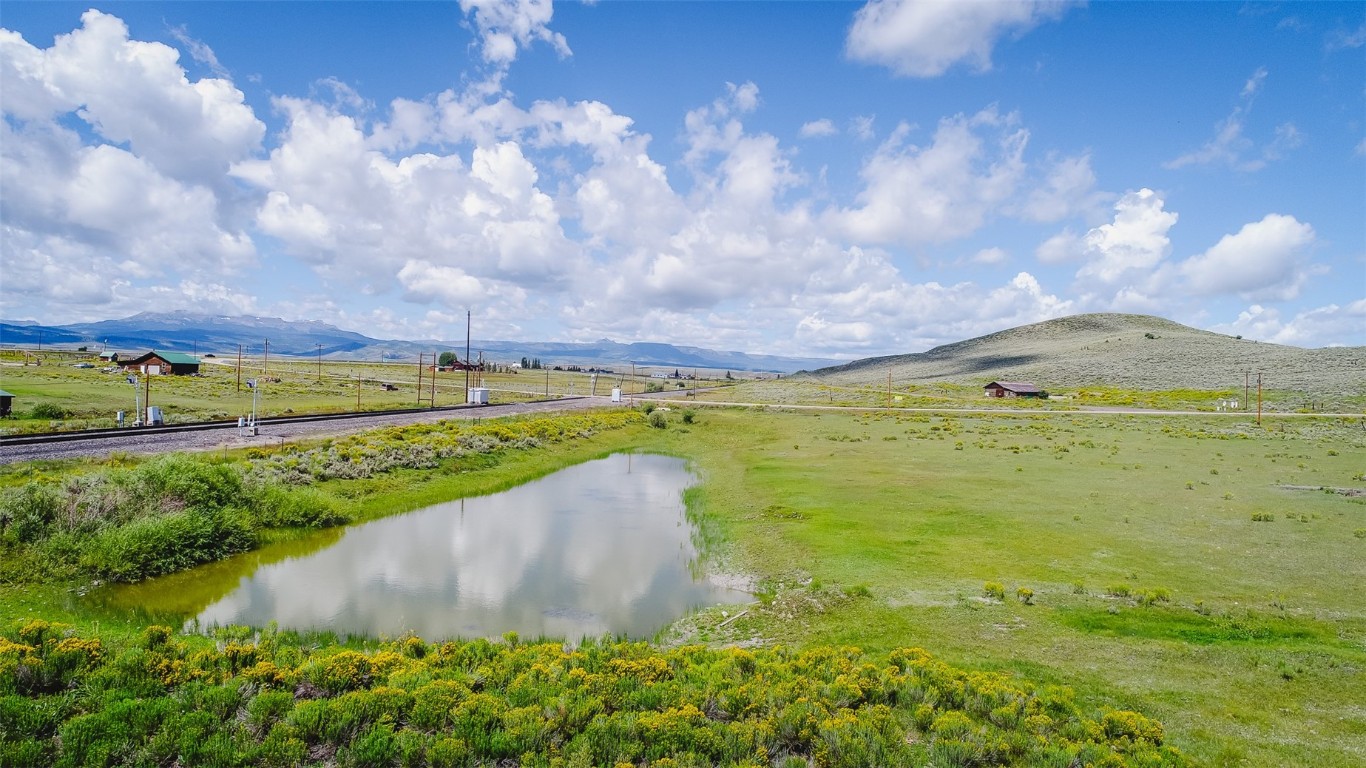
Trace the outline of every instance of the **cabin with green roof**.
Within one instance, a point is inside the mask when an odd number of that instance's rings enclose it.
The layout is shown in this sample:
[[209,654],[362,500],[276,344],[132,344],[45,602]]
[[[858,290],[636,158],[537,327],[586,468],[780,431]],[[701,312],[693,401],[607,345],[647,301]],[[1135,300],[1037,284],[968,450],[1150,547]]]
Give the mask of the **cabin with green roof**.
[[154,350],[121,364],[126,369],[135,369],[146,375],[190,375],[199,373],[200,361],[197,357],[183,353],[171,352],[159,352]]

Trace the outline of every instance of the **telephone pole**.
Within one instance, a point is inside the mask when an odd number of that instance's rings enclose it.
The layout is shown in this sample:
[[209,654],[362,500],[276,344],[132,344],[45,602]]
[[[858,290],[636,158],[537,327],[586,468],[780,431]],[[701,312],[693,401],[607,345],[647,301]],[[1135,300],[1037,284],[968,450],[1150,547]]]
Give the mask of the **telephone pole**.
[[321,384],[321,354],[322,346],[320,342],[315,345],[317,348],[317,382]]
[[467,308],[467,339],[465,365],[465,378],[466,402],[469,402],[470,376],[470,339],[471,311]]
[[236,391],[240,393],[242,383],[241,378],[242,352],[242,345],[238,344],[236,371]]
[[1258,410],[1257,423],[1260,427],[1262,423],[1262,373],[1258,371]]

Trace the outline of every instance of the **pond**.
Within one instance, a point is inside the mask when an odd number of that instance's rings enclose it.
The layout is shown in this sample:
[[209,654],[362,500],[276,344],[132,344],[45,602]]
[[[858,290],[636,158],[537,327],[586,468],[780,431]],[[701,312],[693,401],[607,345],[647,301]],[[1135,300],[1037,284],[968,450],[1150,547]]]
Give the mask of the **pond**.
[[282,628],[395,637],[410,631],[428,640],[458,637],[493,637],[513,630],[526,638],[545,636],[575,639],[611,634],[644,639],[697,607],[752,599],[748,594],[709,582],[701,572],[694,527],[687,521],[683,493],[697,481],[681,459],[656,455],[618,454],[569,468],[501,493],[457,500],[355,526],[140,584],[102,588],[88,597],[110,607],[134,608],[149,615],[173,613],[203,627],[239,624],[262,626],[273,620]]

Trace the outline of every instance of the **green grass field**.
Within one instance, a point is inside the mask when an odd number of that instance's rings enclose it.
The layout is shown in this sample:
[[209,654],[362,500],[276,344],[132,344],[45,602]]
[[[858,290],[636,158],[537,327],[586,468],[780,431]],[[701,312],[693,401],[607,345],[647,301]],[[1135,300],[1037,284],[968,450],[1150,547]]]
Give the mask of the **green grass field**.
[[[535,449],[492,467],[489,479],[412,470],[362,481],[327,481],[321,490],[376,515],[392,494],[394,511],[553,469],[606,449],[655,450],[688,457],[703,481],[688,497],[715,569],[752,580],[760,599],[737,618],[718,609],[683,618],[658,639],[661,644],[856,646],[876,658],[898,647],[920,646],[952,665],[1011,674],[1033,685],[1070,685],[1086,708],[1133,709],[1163,722],[1169,742],[1202,765],[1353,766],[1366,762],[1366,549],[1366,437],[1359,420],[1301,417],[1256,426],[1250,418],[1161,417],[1054,413],[974,416],[879,412],[803,412],[699,406],[691,424],[671,409],[666,430],[639,426],[564,448]],[[88,628],[92,619],[64,602],[62,585],[0,588],[0,614],[60,618]]]
[[[705,411],[688,434],[670,434],[678,451],[694,457],[706,481],[696,502],[714,520],[725,543],[723,567],[760,578],[766,602],[719,631],[707,616],[679,630],[712,642],[847,643],[874,650],[917,644],[964,665],[1012,671],[1033,680],[1065,683],[1092,697],[1154,715],[1165,723],[1174,743],[1203,763],[1214,765],[1360,765],[1366,758],[1366,671],[1366,497],[1283,488],[1289,485],[1363,489],[1366,435],[1355,421],[1302,419],[1261,430],[1249,422],[1058,415],[968,418],[903,415],[794,414]],[[987,599],[986,582],[1002,585],[1006,599]],[[1020,587],[1032,590],[1031,605],[1016,598]]]

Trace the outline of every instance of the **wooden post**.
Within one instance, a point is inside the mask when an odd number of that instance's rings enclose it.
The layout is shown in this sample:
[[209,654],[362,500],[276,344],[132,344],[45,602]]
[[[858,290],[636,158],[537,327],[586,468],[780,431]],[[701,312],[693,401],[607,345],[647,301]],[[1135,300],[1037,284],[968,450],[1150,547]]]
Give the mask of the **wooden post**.
[[241,374],[242,352],[242,345],[238,344],[236,380],[236,390],[239,394],[241,390]]

